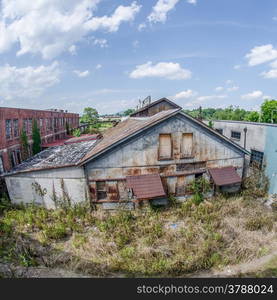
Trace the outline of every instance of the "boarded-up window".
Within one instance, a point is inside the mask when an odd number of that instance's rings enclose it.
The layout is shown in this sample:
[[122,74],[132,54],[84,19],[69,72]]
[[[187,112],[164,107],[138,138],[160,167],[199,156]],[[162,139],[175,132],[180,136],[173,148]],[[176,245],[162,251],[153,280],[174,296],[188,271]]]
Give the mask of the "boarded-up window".
[[172,145],[171,134],[160,134],[159,139],[159,159],[171,159],[172,157]]
[[182,137],[182,141],[181,146],[182,157],[192,157],[193,155],[193,133],[183,133]]
[[107,193],[106,182],[104,181],[97,181],[96,184],[97,196],[97,200],[105,200],[107,197]]

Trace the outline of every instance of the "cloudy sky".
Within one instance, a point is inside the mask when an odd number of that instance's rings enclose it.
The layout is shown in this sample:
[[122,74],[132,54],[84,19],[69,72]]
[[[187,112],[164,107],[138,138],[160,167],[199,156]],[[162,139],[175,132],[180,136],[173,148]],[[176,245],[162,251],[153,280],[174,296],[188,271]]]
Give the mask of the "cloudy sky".
[[60,108],[82,113],[83,108],[89,106],[97,108],[100,113],[114,113],[137,105],[138,99],[142,99],[151,94],[153,100],[162,97],[168,97],[185,108],[206,107],[225,107],[231,105],[237,105],[249,109],[256,109],[266,97],[277,99],[277,0],[139,0],[135,1],[129,0],[0,0],[0,106],[30,108]]

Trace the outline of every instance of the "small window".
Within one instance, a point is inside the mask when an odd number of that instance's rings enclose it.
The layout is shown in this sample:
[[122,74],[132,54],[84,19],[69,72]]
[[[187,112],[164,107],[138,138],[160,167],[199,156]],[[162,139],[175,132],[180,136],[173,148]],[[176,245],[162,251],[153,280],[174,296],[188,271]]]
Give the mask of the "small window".
[[25,119],[23,121],[23,130],[24,130],[27,135],[28,133],[28,121],[29,120]]
[[11,151],[9,157],[10,155],[10,160],[12,168],[16,166],[17,164],[16,160],[16,156],[15,151]]
[[183,133],[182,138],[181,149],[182,157],[192,157],[193,155],[193,133]]
[[241,136],[241,133],[236,131],[231,131],[231,138],[233,138],[239,140],[240,140]]
[[160,134],[159,137],[159,159],[172,159],[172,143],[171,134]]
[[98,181],[96,182],[97,196],[97,200],[105,200],[107,198],[107,194],[106,183],[105,181]]
[[218,132],[218,133],[223,134],[223,129],[219,128],[214,129]]
[[256,166],[260,168],[262,167],[264,154],[263,152],[258,151],[251,149],[251,151],[250,164]]
[[31,118],[29,119],[28,120],[28,134],[31,134],[32,132],[32,124],[33,120]]
[[3,158],[1,154],[0,159],[0,174],[3,174],[5,170],[4,169]]
[[18,137],[19,136],[19,132],[18,119],[14,119],[13,122],[14,136],[14,137]]
[[11,120],[6,120],[6,139],[11,139],[12,137],[12,133]]

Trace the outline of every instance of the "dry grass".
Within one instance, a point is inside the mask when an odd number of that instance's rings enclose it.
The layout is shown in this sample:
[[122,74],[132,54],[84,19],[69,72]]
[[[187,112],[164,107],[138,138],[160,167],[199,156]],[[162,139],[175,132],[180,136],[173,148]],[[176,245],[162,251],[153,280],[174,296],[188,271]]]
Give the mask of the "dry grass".
[[[4,237],[0,243],[0,259],[23,265],[43,265],[49,267],[62,267],[75,272],[80,272],[94,276],[184,276],[196,271],[209,269],[213,267],[219,268],[229,264],[234,264],[252,259],[268,253],[272,244],[276,239],[277,220],[276,213],[269,210],[256,201],[245,201],[241,198],[215,198],[197,205],[191,201],[162,210],[120,211],[112,214],[98,211],[90,212],[85,208],[80,207],[65,211],[48,211],[42,208],[33,207],[7,210],[0,219],[0,232]],[[13,247],[17,250],[11,253],[7,250]]]

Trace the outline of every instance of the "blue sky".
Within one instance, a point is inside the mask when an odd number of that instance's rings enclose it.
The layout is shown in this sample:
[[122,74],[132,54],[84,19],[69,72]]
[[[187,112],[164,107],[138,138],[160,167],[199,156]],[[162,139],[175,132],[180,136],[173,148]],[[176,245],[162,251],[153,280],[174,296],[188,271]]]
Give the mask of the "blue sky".
[[273,0],[140,0],[134,1],[88,0],[2,0],[0,19],[0,106],[46,109],[55,107],[81,113],[84,107],[91,106],[96,108],[101,114],[118,112],[137,105],[138,99],[142,99],[149,95],[155,100],[161,97],[167,97],[185,108],[208,107],[225,107],[231,105],[238,105],[247,109],[257,109],[266,97],[276,98],[277,72],[277,3]]

